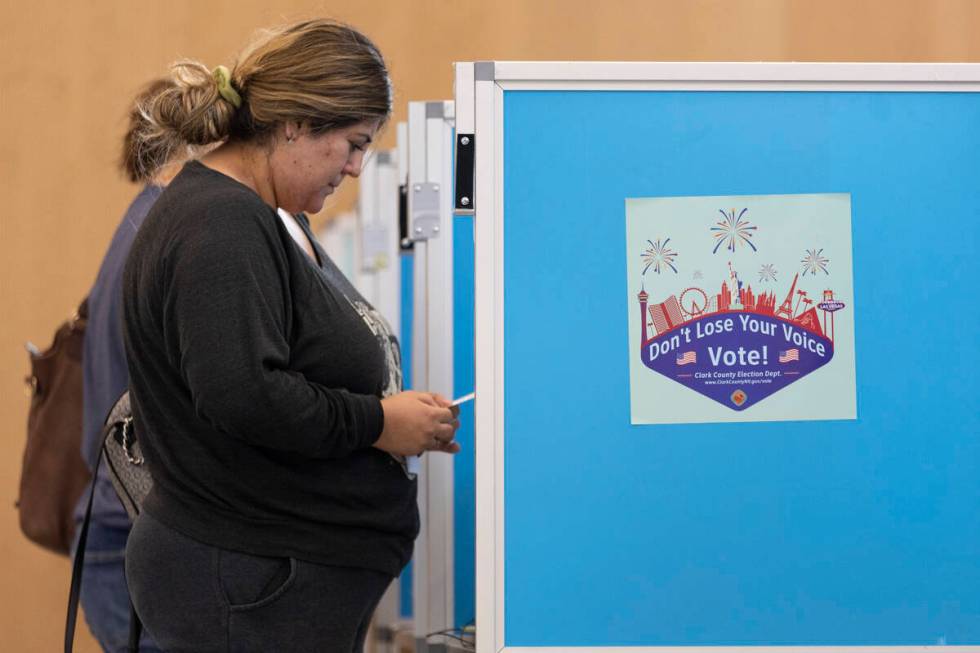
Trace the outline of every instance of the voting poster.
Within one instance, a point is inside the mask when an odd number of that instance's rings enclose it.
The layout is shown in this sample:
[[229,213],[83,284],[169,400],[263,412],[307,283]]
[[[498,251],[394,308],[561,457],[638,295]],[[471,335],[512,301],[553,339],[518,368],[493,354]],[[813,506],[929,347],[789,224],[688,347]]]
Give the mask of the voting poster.
[[856,419],[854,314],[861,308],[853,289],[850,195],[846,194],[627,198],[626,203],[626,288],[628,302],[631,420],[633,424],[838,419]]

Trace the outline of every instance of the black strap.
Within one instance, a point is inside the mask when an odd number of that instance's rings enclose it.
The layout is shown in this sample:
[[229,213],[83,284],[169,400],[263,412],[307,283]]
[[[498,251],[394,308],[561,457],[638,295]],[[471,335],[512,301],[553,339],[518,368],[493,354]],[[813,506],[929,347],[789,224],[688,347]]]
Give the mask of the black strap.
[[64,649],[65,653],[71,653],[73,649],[73,643],[76,625],[85,550],[97,477],[102,457],[101,450],[93,474],[84,518],[76,547],[72,568],[72,573],[68,603],[65,632]]
[[142,629],[142,623],[131,601],[130,606],[130,626],[127,653],[139,653],[139,645]]
[[[92,480],[85,512],[74,556],[66,620],[64,648],[65,653],[72,653],[77,620],[78,607],[80,598],[80,591],[84,566],[84,557],[96,482],[103,455],[101,450]],[[134,607],[130,601],[130,626],[127,653],[139,653],[139,643],[142,632],[142,623]]]

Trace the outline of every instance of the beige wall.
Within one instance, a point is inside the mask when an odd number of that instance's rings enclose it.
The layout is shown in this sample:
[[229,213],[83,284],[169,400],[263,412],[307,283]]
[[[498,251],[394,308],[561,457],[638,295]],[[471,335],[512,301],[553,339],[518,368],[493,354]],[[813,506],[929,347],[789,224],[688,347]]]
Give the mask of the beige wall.
[[[43,552],[21,538],[13,503],[16,496],[27,402],[22,379],[28,368],[23,342],[30,339],[45,347],[54,326],[70,314],[91,283],[110,234],[135,191],[114,169],[127,101],[142,82],[163,72],[168,62],[180,57],[196,57],[210,66],[230,62],[255,27],[313,15],[330,15],[358,26],[375,39],[390,62],[397,94],[396,119],[403,119],[409,100],[449,98],[452,91],[450,63],[456,60],[505,59],[585,60],[980,61],[980,0],[460,0],[362,0],[333,3],[278,0],[6,1],[0,10],[0,196],[0,306],[4,307],[0,338],[0,417],[3,435],[0,448],[0,648],[6,651],[54,651],[60,643],[69,570],[67,561]],[[322,220],[351,204],[355,195],[349,187],[317,219]],[[81,650],[95,651],[95,644],[83,632]],[[381,142],[392,145],[394,129]]]

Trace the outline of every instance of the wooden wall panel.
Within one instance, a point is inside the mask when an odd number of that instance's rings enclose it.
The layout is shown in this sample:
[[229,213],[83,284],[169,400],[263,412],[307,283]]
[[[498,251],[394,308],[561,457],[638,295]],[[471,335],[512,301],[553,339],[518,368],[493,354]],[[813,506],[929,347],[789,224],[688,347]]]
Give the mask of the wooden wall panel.
[[[107,0],[76,2],[6,0],[0,7],[0,242],[0,370],[0,419],[2,423],[0,462],[0,637],[4,650],[49,651],[59,647],[69,570],[67,561],[42,552],[21,537],[13,504],[16,495],[27,401],[22,379],[28,368],[22,343],[30,339],[45,347],[55,324],[70,314],[91,283],[111,232],[136,189],[124,182],[114,167],[126,106],[134,90],[176,58],[193,56],[211,66],[229,63],[254,29],[269,24],[316,15],[329,15],[357,25],[376,40],[389,60],[397,94],[396,119],[403,119],[408,100],[450,98],[453,60],[504,59],[581,60],[980,61],[980,2],[973,0],[572,0],[416,0],[331,3],[294,0],[153,0],[137,3]],[[353,204],[356,184],[349,184],[316,219],[322,221]],[[98,650],[83,632],[81,651]],[[386,146],[394,143],[393,129],[381,141]]]

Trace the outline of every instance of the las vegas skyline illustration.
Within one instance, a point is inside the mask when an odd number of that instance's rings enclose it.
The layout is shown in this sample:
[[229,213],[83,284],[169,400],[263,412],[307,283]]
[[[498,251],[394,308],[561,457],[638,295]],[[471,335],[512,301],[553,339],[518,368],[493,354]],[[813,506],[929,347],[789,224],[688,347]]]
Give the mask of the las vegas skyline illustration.
[[[820,303],[812,299],[807,291],[798,288],[800,273],[795,274],[786,296],[777,308],[775,291],[763,291],[761,295],[756,295],[750,284],[746,285],[740,280],[733,264],[729,262],[729,279],[723,281],[718,294],[710,295],[702,288],[695,286],[688,287],[679,293],[670,294],[663,302],[651,304],[644,284],[637,297],[642,320],[641,335],[641,345],[646,345],[651,341],[679,327],[701,318],[724,313],[753,313],[770,316],[792,323],[811,332],[834,341],[834,313],[844,307],[832,289],[823,289]],[[729,280],[738,291],[733,295]],[[816,313],[819,309],[823,319]]]

